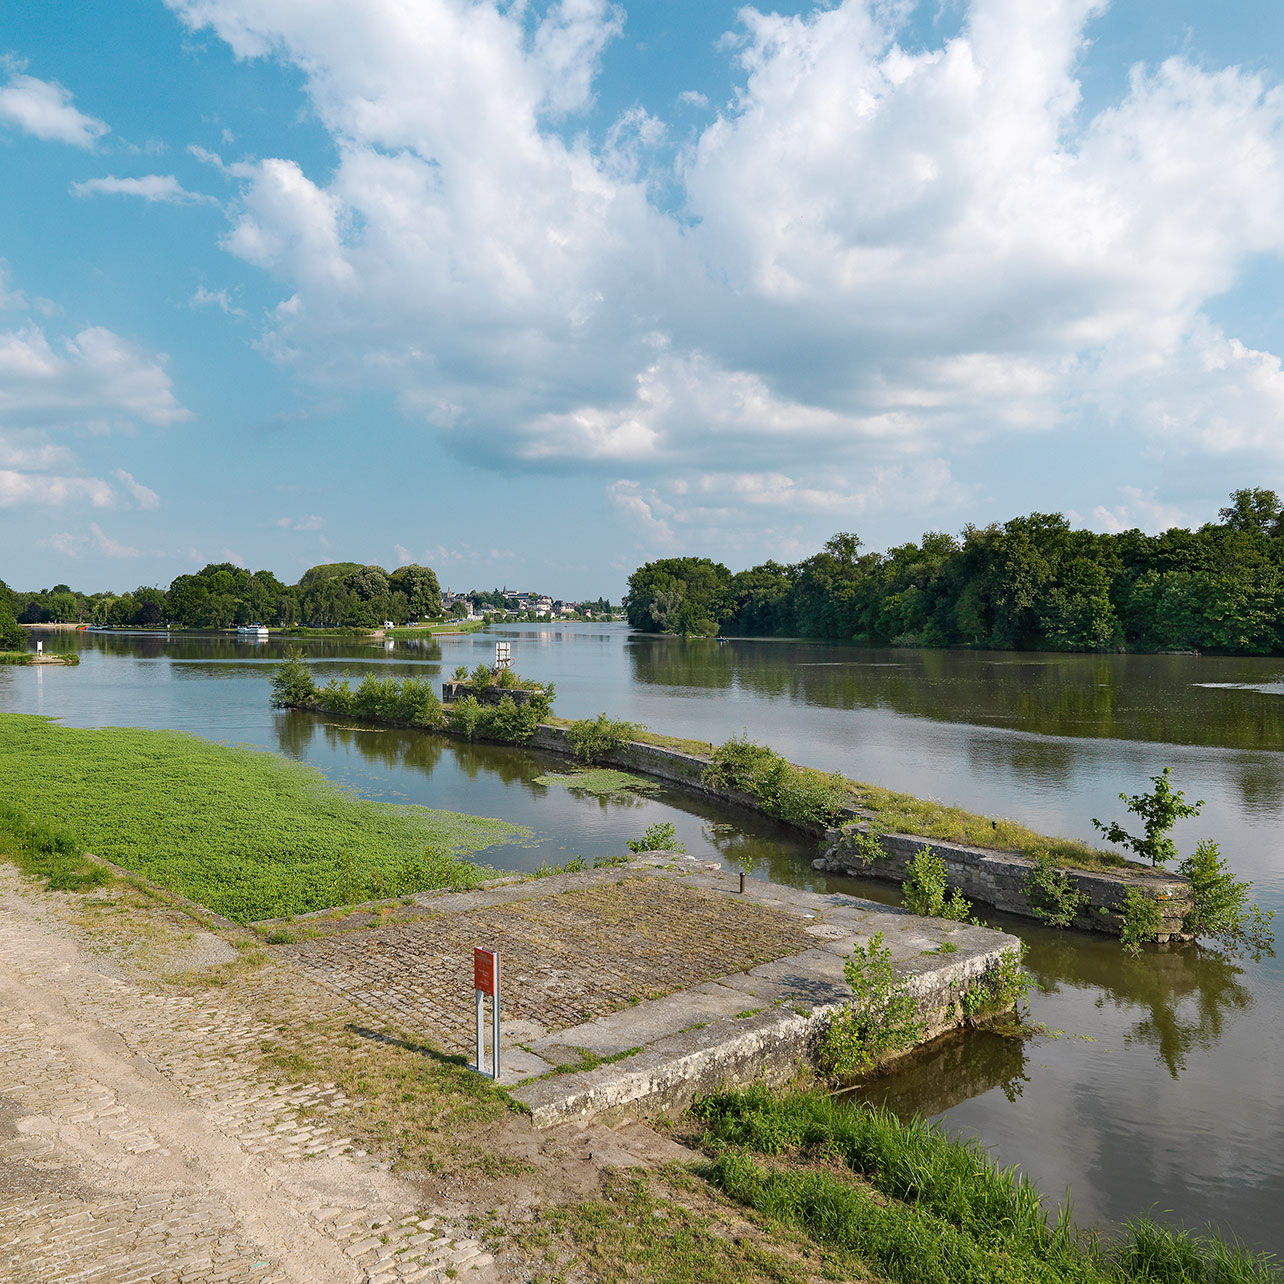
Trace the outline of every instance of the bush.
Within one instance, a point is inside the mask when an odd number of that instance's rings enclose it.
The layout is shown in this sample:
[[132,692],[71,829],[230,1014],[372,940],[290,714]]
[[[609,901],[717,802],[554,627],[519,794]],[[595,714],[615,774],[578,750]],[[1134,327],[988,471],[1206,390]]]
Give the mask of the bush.
[[927,917],[964,921],[971,910],[971,902],[956,888],[947,896],[946,867],[944,861],[925,845],[909,863],[910,878],[902,884],[902,904],[913,913]]
[[627,845],[631,852],[638,853],[653,851],[663,851],[685,853],[685,845],[677,840],[675,826],[671,823],[657,823],[648,828],[641,840],[628,840]]
[[876,933],[865,947],[856,945],[844,965],[844,974],[853,994],[852,1004],[835,1015],[820,1036],[817,1047],[817,1059],[822,1070],[831,1076],[842,1077],[868,1072],[886,1053],[908,1049],[915,1044],[923,1034],[916,1000],[908,993],[907,981],[894,976],[890,949],[883,945],[883,933]]
[[1035,858],[1034,865],[1024,882],[1023,889],[1036,917],[1050,926],[1064,928],[1071,924],[1081,909],[1089,905],[1089,898],[1074,885],[1066,872],[1056,867],[1048,853],[1040,853]]
[[475,697],[468,695],[453,702],[446,714],[451,728],[472,740],[483,721],[483,711]]
[[324,689],[319,693],[319,702],[323,708],[341,714],[352,714],[354,707],[354,697],[346,677],[343,679],[331,678]]
[[1273,953],[1273,932],[1271,925],[1275,911],[1263,912],[1259,906],[1247,904],[1252,884],[1235,880],[1229,867],[1220,857],[1218,845],[1209,839],[1198,844],[1194,855],[1181,862],[1177,871],[1190,881],[1193,901],[1192,909],[1183,919],[1183,931],[1215,940],[1229,952],[1237,954],[1250,953],[1256,958]]
[[640,729],[636,724],[611,719],[604,711],[594,719],[576,720],[565,732],[577,758],[591,764],[626,741]]
[[353,710],[358,716],[385,721],[397,720],[400,714],[401,698],[400,686],[395,679],[380,679],[368,674],[360,682],[353,696]]
[[484,663],[479,663],[473,671],[469,678],[471,685],[477,690],[484,690],[495,684],[495,672]]
[[445,722],[445,715],[441,703],[429,682],[417,679],[407,679],[401,686],[397,718],[401,721],[413,726],[435,729],[442,727]]
[[305,653],[299,648],[288,648],[282,662],[275,671],[272,678],[272,704],[277,707],[305,707],[315,702],[317,691],[313,676],[303,657]]
[[756,797],[768,813],[795,825],[833,826],[846,815],[850,794],[848,781],[838,772],[827,776],[819,772],[795,767],[769,748],[749,741],[747,734],[732,738],[713,751],[709,765],[702,774],[702,783],[713,788],[732,788]]
[[1121,911],[1122,923],[1121,944],[1125,952],[1133,956],[1141,955],[1141,944],[1157,940],[1162,927],[1162,915],[1157,901],[1135,888],[1126,892]]
[[520,743],[528,740],[539,724],[540,718],[534,701],[519,706],[510,695],[504,695],[498,703],[484,712],[483,733],[508,742]]

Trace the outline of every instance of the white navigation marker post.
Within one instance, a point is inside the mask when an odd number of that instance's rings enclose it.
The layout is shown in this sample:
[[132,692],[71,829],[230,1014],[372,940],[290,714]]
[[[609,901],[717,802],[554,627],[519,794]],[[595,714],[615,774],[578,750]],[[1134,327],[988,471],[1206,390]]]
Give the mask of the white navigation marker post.
[[498,1082],[501,1072],[500,1039],[501,952],[475,947],[474,952],[474,980],[476,1011],[476,1051],[475,1070],[484,1074],[484,996],[491,995],[493,1003],[492,1026],[492,1062],[491,1077]]
[[497,671],[511,668],[511,643],[506,641],[495,642],[495,663]]

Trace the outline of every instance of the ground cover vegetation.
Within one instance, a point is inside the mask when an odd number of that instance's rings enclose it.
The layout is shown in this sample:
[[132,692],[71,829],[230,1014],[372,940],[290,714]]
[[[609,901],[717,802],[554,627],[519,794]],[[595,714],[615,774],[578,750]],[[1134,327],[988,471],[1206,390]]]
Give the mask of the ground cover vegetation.
[[77,729],[28,715],[0,714],[0,773],[7,802],[32,825],[56,827],[77,849],[89,851],[241,923],[438,888],[475,886],[482,873],[465,855],[527,833],[499,820],[361,800],[335,787],[311,767],[261,751],[215,744],[184,733],[117,728]]
[[[335,1083],[348,1099],[342,1126],[355,1143],[452,1200],[465,1199],[474,1207],[473,1228],[502,1260],[540,1284],[581,1279],[698,1281],[702,1284],[802,1284],[824,1279],[973,1284],[1284,1284],[1274,1263],[1213,1235],[1196,1235],[1139,1218],[1110,1239],[1075,1229],[1064,1210],[1052,1215],[1026,1176],[996,1163],[974,1141],[952,1138],[938,1127],[805,1088],[779,1094],[759,1086],[705,1097],[687,1116],[658,1123],[697,1150],[696,1161],[645,1169],[607,1169],[590,1195],[567,1176],[585,1172],[582,1142],[571,1151],[538,1137],[504,1092],[467,1068],[467,1057],[446,1053],[392,1023],[353,1021],[351,1008],[236,932],[222,935],[240,948],[235,962],[190,970],[190,919],[91,861],[103,882],[74,903],[48,901],[51,917],[65,917],[100,950],[112,951],[160,992],[201,996],[215,989],[221,1009],[274,1032],[249,1048],[208,1047],[209,1065],[234,1054],[255,1073],[288,1085]],[[47,830],[38,838],[11,809],[0,816],[0,850],[46,856],[76,845]]]
[[1001,1167],[972,1140],[956,1139],[918,1117],[906,1123],[887,1110],[807,1091],[777,1094],[759,1086],[715,1094],[696,1104],[693,1114],[704,1123],[703,1145],[711,1158],[707,1178],[727,1195],[769,1222],[807,1234],[818,1245],[883,1278],[909,1284],[1126,1284],[1279,1284],[1284,1276],[1266,1256],[1253,1254],[1215,1235],[1194,1235],[1139,1218],[1109,1240],[1074,1227],[1066,1208],[1050,1216],[1039,1191],[1017,1169]]
[[1136,529],[1109,535],[1074,529],[1063,515],[1037,513],[984,527],[968,526],[958,538],[937,531],[883,553],[864,551],[858,536],[839,532],[815,555],[790,566],[771,561],[736,574],[708,558],[669,558],[647,563],[631,575],[624,609],[633,628],[660,633],[800,636],[877,645],[1083,651],[1126,649],[1132,651],[1194,650],[1247,655],[1284,654],[1284,504],[1270,489],[1236,490],[1216,523],[1149,536]]

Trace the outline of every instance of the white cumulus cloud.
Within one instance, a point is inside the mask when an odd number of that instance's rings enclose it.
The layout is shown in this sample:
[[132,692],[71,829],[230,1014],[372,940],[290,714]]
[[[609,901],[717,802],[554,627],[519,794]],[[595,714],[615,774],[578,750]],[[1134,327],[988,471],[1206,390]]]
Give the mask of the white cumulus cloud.
[[71,93],[58,83],[41,80],[25,73],[20,64],[11,60],[0,63],[0,69],[8,69],[8,82],[0,87],[0,121],[7,121],[40,140],[62,142],[91,150],[97,141],[110,131],[108,125],[103,121],[83,113],[74,107]]
[[175,176],[151,174],[139,177],[120,177],[109,175],[76,182],[71,185],[71,193],[81,198],[100,195],[118,195],[133,196],[151,203],[189,204],[200,203],[215,203],[213,197],[184,189]]
[[848,0],[790,16],[744,8],[727,47],[733,80],[725,105],[689,143],[640,105],[623,113],[598,144],[566,121],[589,108],[604,48],[622,31],[621,11],[601,0],[560,0],[542,18],[493,0],[314,0],[167,0],[189,26],[212,28],[240,57],[276,56],[300,69],[312,108],[336,145],[334,169],[313,174],[288,155],[221,167],[239,188],[223,247],[281,282],[264,348],[315,385],[390,388],[404,414],[421,419],[463,457],[505,468],[591,469],[632,478],[611,489],[615,508],[661,543],[682,529],[682,512],[733,515],[769,506],[828,514],[876,502],[868,479],[938,478],[942,497],[961,495],[960,464],[1003,436],[1112,427],[1158,455],[1282,454],[1280,359],[1213,325],[1204,309],[1243,277],[1253,255],[1284,255],[1284,90],[1259,75],[1182,58],[1136,67],[1113,103],[1087,113],[1078,87],[1102,0],[969,0],[957,34],[934,43],[906,37],[907,6]]

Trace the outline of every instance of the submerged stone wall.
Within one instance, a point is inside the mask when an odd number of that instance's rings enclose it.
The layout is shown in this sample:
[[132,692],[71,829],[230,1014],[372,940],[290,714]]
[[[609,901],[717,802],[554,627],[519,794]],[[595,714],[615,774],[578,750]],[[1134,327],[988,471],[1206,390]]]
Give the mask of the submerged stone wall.
[[[902,834],[880,834],[884,857],[867,864],[860,855],[860,836],[870,830],[866,822],[853,822],[827,832],[822,855],[812,863],[817,870],[903,882],[909,877],[908,863],[922,850],[928,847],[945,862],[949,886],[959,888],[968,898],[1020,916],[1036,917],[1024,887],[1034,862],[1020,855]],[[1162,924],[1159,940],[1185,939],[1180,923],[1191,907],[1190,885],[1185,879],[1165,872],[1123,868],[1108,873],[1067,868],[1063,870],[1089,903],[1072,923],[1079,929],[1119,934],[1122,928],[1121,908],[1128,890],[1136,889],[1155,899],[1160,908]]]
[[[817,870],[904,883],[909,862],[923,847],[930,847],[945,862],[949,886],[959,888],[969,899],[1024,917],[1037,918],[1023,887],[1034,862],[1013,852],[973,847],[912,835],[884,834],[880,839],[887,857],[866,865],[857,855],[857,836],[868,829],[868,817],[852,808],[849,821],[837,829],[805,828],[820,839],[822,855],[812,862]],[[1161,870],[1123,868],[1108,873],[1064,868],[1074,886],[1090,898],[1088,906],[1073,922],[1075,928],[1119,935],[1123,926],[1120,910],[1128,890],[1139,889],[1159,903],[1162,922],[1159,940],[1185,939],[1180,922],[1192,906],[1187,880]],[[760,800],[739,791],[705,785],[701,779],[709,761],[700,756],[631,740],[600,756],[600,764],[650,775],[698,790],[723,801],[763,815]],[[565,729],[542,724],[528,744],[565,755],[574,753]]]
[[[841,827],[791,826],[818,837],[822,853],[812,864],[819,871],[898,882],[907,880],[909,860],[928,846],[945,862],[949,887],[959,889],[970,899],[1019,916],[1038,919],[1023,888],[1034,862],[1014,852],[968,846],[914,835],[880,834],[885,857],[867,863],[860,854],[858,836],[869,828],[870,815],[852,807]],[[1120,935],[1123,925],[1121,908],[1128,890],[1138,889],[1157,902],[1161,916],[1160,941],[1190,939],[1181,929],[1182,918],[1192,908],[1189,882],[1169,872],[1129,866],[1107,872],[1061,867],[1076,887],[1088,897],[1088,905],[1073,921],[1074,928]],[[706,786],[702,776],[710,761],[701,755],[629,740],[598,756],[598,764],[644,774],[700,791],[721,801],[761,815],[767,814],[758,798],[729,788]],[[531,747],[573,757],[575,751],[565,728],[541,724],[526,743]],[[453,683],[443,683],[443,700],[465,693]],[[503,693],[492,688],[496,700]]]

